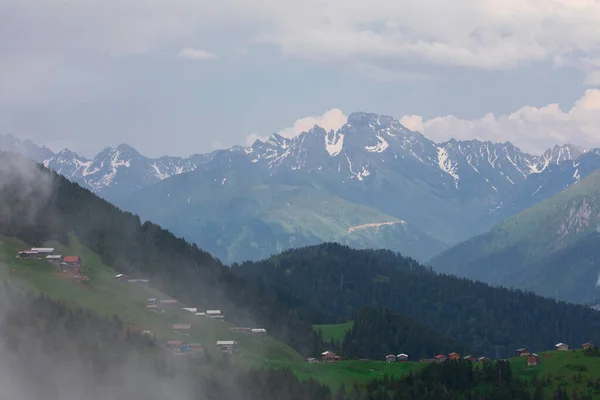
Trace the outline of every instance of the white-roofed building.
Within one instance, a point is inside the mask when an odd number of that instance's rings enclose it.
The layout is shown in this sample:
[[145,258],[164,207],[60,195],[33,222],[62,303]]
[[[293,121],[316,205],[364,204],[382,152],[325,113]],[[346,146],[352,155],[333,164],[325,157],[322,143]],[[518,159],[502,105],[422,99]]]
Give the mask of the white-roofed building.
[[53,248],[31,248],[31,251],[35,251],[39,253],[39,254],[48,255],[53,254],[55,249]]
[[232,352],[236,350],[237,346],[237,341],[229,340],[227,341],[217,341],[217,347],[222,351],[228,352]]
[[570,346],[562,342],[555,345],[556,350],[561,351],[568,351]]

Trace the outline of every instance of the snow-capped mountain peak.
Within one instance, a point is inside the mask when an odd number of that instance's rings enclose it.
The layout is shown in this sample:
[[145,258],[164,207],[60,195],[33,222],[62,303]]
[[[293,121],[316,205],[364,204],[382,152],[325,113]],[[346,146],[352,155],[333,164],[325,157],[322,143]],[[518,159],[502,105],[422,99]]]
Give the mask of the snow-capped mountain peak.
[[436,143],[402,125],[398,120],[388,116],[362,112],[349,114],[346,124],[336,131],[326,131],[318,126],[291,138],[275,133],[265,141],[257,140],[249,147],[234,146],[230,149],[185,158],[164,156],[156,159],[146,158],[127,144],[106,148],[90,160],[66,149],[57,153],[8,135],[0,136],[0,148],[21,153],[35,159],[50,168],[106,197],[118,197],[173,176],[198,169],[232,168],[247,162],[264,166],[271,176],[284,171],[299,173],[327,174],[342,183],[353,182],[370,185],[398,174],[406,174],[412,179],[423,179],[430,186],[450,191],[447,195],[495,197],[532,174],[544,172],[549,166],[580,157],[586,151],[570,144],[555,147],[538,156],[524,153],[510,143],[493,143],[476,140],[460,141],[452,139],[443,143]]

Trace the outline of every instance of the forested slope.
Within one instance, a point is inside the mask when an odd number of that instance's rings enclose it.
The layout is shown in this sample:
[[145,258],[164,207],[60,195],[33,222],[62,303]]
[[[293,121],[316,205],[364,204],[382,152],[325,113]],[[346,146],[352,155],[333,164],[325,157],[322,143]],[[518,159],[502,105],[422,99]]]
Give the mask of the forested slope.
[[[307,307],[296,307],[297,313],[318,323],[336,323],[351,319],[354,310],[364,306],[376,306],[387,307],[397,314],[411,318],[467,345],[475,352],[492,357],[505,357],[513,355],[516,348],[527,346],[537,351],[551,348],[558,342],[579,344],[589,340],[600,342],[600,313],[588,307],[560,302],[522,291],[491,287],[486,284],[436,273],[413,260],[389,251],[359,251],[335,244],[323,245],[288,251],[265,261],[233,266],[237,275],[248,280],[260,281],[264,290],[283,304],[293,298],[296,304],[303,302]],[[277,293],[286,293],[285,298]]]
[[422,358],[430,358],[438,354],[448,354],[452,352],[457,352],[463,354],[468,351],[468,347],[453,338],[435,331],[434,329],[424,326],[410,318],[395,315],[389,310],[368,307],[357,310],[353,316],[353,325],[351,330],[347,332],[341,344],[341,348],[344,354],[361,358],[380,359],[389,354],[409,353],[410,360],[417,361]]
[[310,353],[315,351],[315,342],[311,323],[300,320],[294,312],[294,300],[281,304],[265,296],[262,289],[234,275],[230,269],[206,252],[152,223],[142,223],[138,217],[122,211],[76,184],[22,157],[9,153],[0,153],[0,234],[17,237],[32,245],[41,245],[44,241],[55,239],[67,244],[69,232],[74,234],[84,245],[99,255],[104,263],[123,273],[148,278],[160,289],[181,301],[201,307],[222,309],[230,320],[264,326],[272,336],[289,344],[301,352]]

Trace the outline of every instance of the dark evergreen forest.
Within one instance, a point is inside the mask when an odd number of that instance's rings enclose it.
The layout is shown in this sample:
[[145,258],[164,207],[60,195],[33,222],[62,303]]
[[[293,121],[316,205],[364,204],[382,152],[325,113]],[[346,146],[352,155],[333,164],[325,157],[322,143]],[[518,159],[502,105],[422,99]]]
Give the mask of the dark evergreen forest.
[[[60,302],[41,296],[35,296],[12,288],[2,283],[0,289],[2,320],[0,324],[0,371],[3,377],[2,394],[9,398],[25,400],[128,399],[160,400],[166,398],[177,400],[407,400],[457,400],[461,399],[498,400],[589,399],[594,386],[590,386],[590,393],[573,393],[573,398],[560,387],[553,392],[547,388],[547,382],[535,379],[524,381],[514,378],[509,363],[501,361],[474,364],[464,360],[429,364],[419,372],[395,380],[386,376],[372,381],[364,387],[341,388],[335,393],[325,386],[311,379],[300,382],[291,369],[242,369],[224,359],[214,359],[207,357],[194,358],[186,362],[174,362],[168,352],[162,351],[152,338],[127,327],[117,318],[106,318],[81,310],[75,310]],[[597,356],[592,348],[588,356]]]
[[396,315],[386,309],[370,308],[363,308],[354,313],[353,318],[354,323],[352,328],[345,336],[341,344],[337,344],[343,355],[349,357],[372,359],[379,359],[388,354],[409,353],[410,360],[415,361],[424,358],[431,358],[438,354],[448,354],[452,352],[457,352],[464,355],[468,351],[468,347],[454,339],[422,325],[412,319]]
[[[101,256],[103,262],[128,275],[151,279],[154,285],[181,301],[202,307],[221,309],[232,320],[242,325],[249,323],[265,327],[273,337],[289,344],[301,353],[308,354],[318,350],[310,320],[300,320],[294,310],[296,301],[289,299],[283,304],[265,295],[261,288],[238,277],[226,266],[206,252],[150,222],[142,223],[138,217],[130,213],[124,212],[85,189],[25,158],[11,153],[0,151],[0,234],[17,237],[32,245],[40,246],[45,240],[56,239],[67,244],[69,234],[74,234],[86,246]],[[278,298],[286,295],[281,293]]]
[[[69,233],[75,234],[82,243],[101,256],[104,262],[121,272],[150,279],[163,291],[185,302],[201,307],[222,309],[233,322],[243,324],[248,321],[264,326],[274,338],[286,342],[305,355],[315,354],[323,348],[312,328],[312,323],[334,323],[351,319],[356,310],[365,306],[390,309],[393,313],[419,323],[410,325],[416,330],[406,337],[415,337],[424,327],[478,354],[497,358],[512,355],[517,347],[526,346],[538,351],[550,348],[558,341],[577,344],[587,341],[600,342],[600,313],[586,307],[558,302],[523,292],[497,288],[465,279],[437,274],[413,260],[388,251],[356,251],[333,243],[288,251],[267,260],[228,267],[204,251],[154,224],[140,221],[138,217],[122,211],[88,191],[43,167],[11,153],[0,153],[0,233],[21,238],[32,245],[40,245],[46,240],[54,238],[66,243]],[[397,346],[396,339],[389,338],[388,349]]]
[[556,400],[566,400],[571,399],[585,400],[592,399],[592,389],[585,393],[573,393],[572,398],[562,387],[552,390],[544,387],[546,383],[536,379],[529,381],[520,380],[514,377],[509,363],[505,361],[500,361],[481,363],[475,366],[469,361],[460,360],[441,363],[430,364],[417,374],[410,374],[406,377],[399,379],[391,379],[386,377],[372,381],[367,386],[366,400],[390,400],[394,399],[407,400],[541,400],[549,399]]
[[[389,251],[355,250],[336,244],[324,244],[316,246],[288,251],[261,262],[248,262],[233,267],[238,277],[254,282],[279,303],[285,304],[288,299],[293,299],[296,312],[303,318],[310,319],[316,323],[337,323],[351,319],[355,310],[365,306],[389,308],[394,313],[414,320],[462,343],[478,354],[495,358],[513,356],[516,348],[525,347],[538,351],[550,349],[559,342],[580,344],[589,341],[600,342],[600,313],[588,307],[560,302],[518,290],[499,288],[465,279],[439,274],[411,259]],[[372,321],[375,336],[376,321]],[[299,300],[305,307],[297,306]]]

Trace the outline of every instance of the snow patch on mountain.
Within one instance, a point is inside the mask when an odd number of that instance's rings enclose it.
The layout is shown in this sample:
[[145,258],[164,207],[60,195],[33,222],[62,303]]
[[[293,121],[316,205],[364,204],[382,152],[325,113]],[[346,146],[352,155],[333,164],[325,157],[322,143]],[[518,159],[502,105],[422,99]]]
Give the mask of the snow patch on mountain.
[[458,187],[460,178],[457,172],[457,164],[450,159],[448,151],[445,147],[437,147],[438,160],[438,164],[440,169],[446,173],[453,177],[456,189]]
[[[275,134],[265,141],[257,140],[249,147],[238,146],[188,158],[166,157],[151,159],[142,156],[130,146],[122,145],[115,149],[107,148],[90,160],[67,150],[57,153],[31,145],[27,146],[19,145],[18,139],[0,135],[0,149],[24,149],[49,168],[109,199],[115,193],[132,192],[174,176],[199,169],[243,168],[250,163],[266,166],[272,175],[282,171],[302,171],[323,176],[333,174],[326,179],[365,181],[377,171],[378,179],[386,179],[388,173],[409,173],[413,179],[426,179],[428,184],[456,192],[460,188],[460,195],[490,196],[500,201],[495,192],[505,193],[508,186],[518,185],[533,173],[541,173],[552,164],[575,158],[584,151],[570,145],[556,146],[539,156],[524,153],[510,143],[499,143],[452,140],[438,144],[407,128],[394,118],[370,113],[352,113],[346,124],[336,131],[327,131],[317,126],[306,132],[290,138]],[[583,166],[572,175],[575,182],[587,173]],[[455,185],[447,185],[447,174],[452,177]]]
[[163,180],[169,177],[171,175],[166,172],[161,171],[160,167],[158,166],[156,162],[154,162],[151,164],[150,165],[154,172],[154,177],[155,175],[158,179]]
[[325,147],[330,156],[336,156],[342,151],[344,142],[344,134],[339,132],[337,133],[331,131],[325,135]]
[[359,181],[363,181],[365,177],[369,176],[371,173],[364,165],[361,170],[356,174],[356,176]]
[[389,146],[389,144],[381,135],[377,134],[376,137],[378,140],[377,144],[373,146],[366,146],[364,147],[368,152],[372,152],[381,153],[386,150]]

